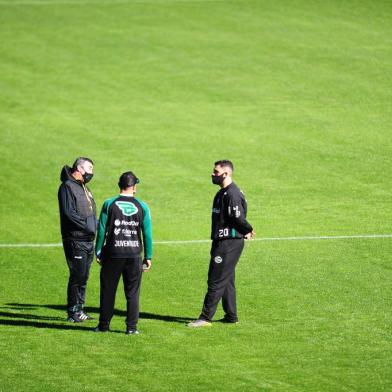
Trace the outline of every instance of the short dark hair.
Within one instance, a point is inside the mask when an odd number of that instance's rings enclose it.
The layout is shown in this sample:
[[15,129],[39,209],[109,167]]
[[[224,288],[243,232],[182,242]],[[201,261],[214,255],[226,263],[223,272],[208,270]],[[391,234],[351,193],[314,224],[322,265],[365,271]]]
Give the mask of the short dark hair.
[[229,160],[219,160],[214,163],[215,166],[228,167],[233,171],[234,171],[234,167],[232,162]]
[[140,182],[140,181],[132,171],[127,171],[129,172],[124,172],[120,177],[118,183],[119,188],[122,190],[129,188]]
[[72,169],[74,171],[76,171],[78,166],[83,164],[85,161],[89,162],[93,165],[94,165],[93,161],[91,159],[84,157],[78,157],[73,164]]

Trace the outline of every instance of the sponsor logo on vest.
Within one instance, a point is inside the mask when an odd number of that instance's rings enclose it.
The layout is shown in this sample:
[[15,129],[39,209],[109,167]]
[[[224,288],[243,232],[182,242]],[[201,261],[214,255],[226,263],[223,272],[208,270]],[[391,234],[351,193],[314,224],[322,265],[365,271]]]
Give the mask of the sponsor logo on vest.
[[125,216],[131,216],[137,213],[138,211],[138,209],[133,203],[124,201],[116,201],[115,203],[120,209]]
[[120,221],[121,220],[117,219],[114,221],[114,225],[117,226],[139,226],[139,222],[133,221],[128,221],[124,220]]
[[139,247],[139,241],[121,240],[115,240],[115,247]]
[[222,263],[223,260],[221,256],[217,256],[214,258],[214,262],[218,264]]
[[135,227],[139,226],[139,222],[133,221],[124,221],[124,219],[121,223],[122,225],[127,226],[137,226]]
[[121,228],[115,228],[114,230],[114,234],[117,235],[121,232]]
[[137,235],[137,231],[135,230],[126,229],[122,229],[122,231],[121,231],[124,236],[129,237],[134,236],[132,235]]

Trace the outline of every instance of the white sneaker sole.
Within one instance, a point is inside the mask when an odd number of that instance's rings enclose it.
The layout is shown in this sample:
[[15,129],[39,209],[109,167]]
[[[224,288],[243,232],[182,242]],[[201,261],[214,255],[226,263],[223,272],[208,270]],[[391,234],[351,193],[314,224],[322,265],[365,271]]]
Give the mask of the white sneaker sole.
[[195,328],[210,327],[212,326],[212,323],[207,321],[202,321],[204,322],[198,321],[194,321],[187,324],[187,326],[191,328]]

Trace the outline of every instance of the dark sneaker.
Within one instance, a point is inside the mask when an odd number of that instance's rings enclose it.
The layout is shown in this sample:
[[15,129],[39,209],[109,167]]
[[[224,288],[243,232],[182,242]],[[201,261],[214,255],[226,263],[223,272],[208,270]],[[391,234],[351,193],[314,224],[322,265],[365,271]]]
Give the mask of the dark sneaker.
[[102,329],[98,326],[94,328],[93,331],[94,332],[100,333],[100,332],[102,333],[109,332],[109,329]]
[[76,323],[85,321],[79,317],[78,313],[72,313],[74,314],[69,314],[67,320],[69,322]]
[[72,322],[83,322],[87,320],[92,320],[93,318],[87,314],[82,311],[77,311],[79,312],[71,313],[68,316],[68,317],[67,321]]
[[78,313],[80,318],[84,320],[94,320],[94,318],[88,314],[83,311],[81,311]]
[[219,320],[218,321],[222,323],[231,324],[238,324],[239,322],[237,318],[237,320],[233,320],[223,317],[225,318],[223,318]]
[[127,330],[126,331],[126,335],[137,335],[141,333],[136,329],[129,329]]

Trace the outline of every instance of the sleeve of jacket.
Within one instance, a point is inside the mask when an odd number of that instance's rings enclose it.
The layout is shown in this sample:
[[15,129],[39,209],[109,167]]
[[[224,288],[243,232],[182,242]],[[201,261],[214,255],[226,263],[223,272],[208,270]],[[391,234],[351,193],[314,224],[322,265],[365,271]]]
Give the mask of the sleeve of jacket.
[[231,194],[228,201],[227,210],[228,216],[235,230],[243,235],[245,235],[253,231],[253,227],[250,224],[246,219],[246,214],[244,206],[245,200],[239,195]]
[[106,229],[108,217],[108,210],[109,202],[105,201],[102,207],[100,215],[98,224],[98,228],[96,241],[95,252],[98,259],[100,257],[105,238],[106,233]]
[[144,254],[144,258],[149,260],[152,259],[153,255],[153,250],[152,227],[152,223],[150,210],[147,204],[143,202],[141,202],[144,214],[142,229],[143,236]]
[[85,229],[86,225],[86,220],[80,217],[76,209],[76,205],[73,197],[69,187],[64,184],[62,184],[59,189],[58,196],[59,201],[59,205],[61,213],[67,217],[67,219],[80,229]]

